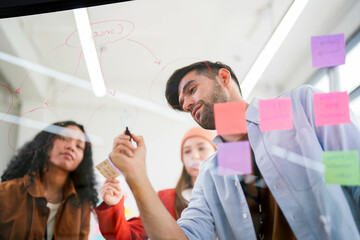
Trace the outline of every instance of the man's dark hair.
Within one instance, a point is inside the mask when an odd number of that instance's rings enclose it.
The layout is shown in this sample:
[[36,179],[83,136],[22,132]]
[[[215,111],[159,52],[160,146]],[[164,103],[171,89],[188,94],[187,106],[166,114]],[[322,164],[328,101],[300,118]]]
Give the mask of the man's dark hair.
[[191,71],[196,70],[196,74],[202,74],[210,78],[215,80],[215,78],[221,68],[227,69],[230,73],[232,78],[238,86],[241,93],[240,85],[236,76],[231,68],[225,64],[221,62],[201,61],[202,62],[197,62],[179,69],[174,72],[168,80],[166,86],[165,96],[169,105],[174,109],[181,111],[183,110],[179,103],[178,87],[180,82],[185,75]]
[[[49,161],[49,151],[53,148],[53,143],[57,135],[51,132],[51,125],[44,130],[37,134],[32,140],[25,144],[11,160],[8,165],[1,178],[2,182],[17,178],[22,177],[26,174],[29,174],[32,183],[37,172],[42,173],[42,169],[48,167]],[[95,208],[98,200],[97,193],[95,186],[96,185],[95,176],[93,165],[92,152],[91,143],[86,143],[82,162],[79,165],[76,170],[75,170],[68,175],[72,180],[80,201],[80,204],[87,200],[90,202],[91,206]],[[82,132],[84,132],[86,139],[88,139],[83,126],[73,121],[55,122],[53,125],[61,127],[72,126],[76,126],[80,128]],[[72,199],[74,205],[79,206],[79,203]]]

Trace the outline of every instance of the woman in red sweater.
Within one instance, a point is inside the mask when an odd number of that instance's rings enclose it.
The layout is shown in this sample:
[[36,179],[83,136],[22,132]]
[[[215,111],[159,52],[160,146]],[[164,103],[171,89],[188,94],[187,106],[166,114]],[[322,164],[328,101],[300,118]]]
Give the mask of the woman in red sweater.
[[[216,152],[216,146],[210,141],[216,136],[213,131],[206,130],[199,127],[194,127],[187,131],[182,140],[181,145],[181,159],[183,163],[183,167],[182,172],[175,189],[167,189],[158,192],[159,197],[170,214],[177,220],[180,216],[182,211],[187,207],[195,181],[199,173],[199,164]],[[125,215],[123,192],[121,190],[119,184],[119,180],[115,179],[107,179],[101,188],[101,194],[103,201],[95,210],[98,218],[100,230],[103,236],[107,239],[122,239],[126,240],[147,239],[146,233],[143,227],[140,217],[136,217],[126,220]]]

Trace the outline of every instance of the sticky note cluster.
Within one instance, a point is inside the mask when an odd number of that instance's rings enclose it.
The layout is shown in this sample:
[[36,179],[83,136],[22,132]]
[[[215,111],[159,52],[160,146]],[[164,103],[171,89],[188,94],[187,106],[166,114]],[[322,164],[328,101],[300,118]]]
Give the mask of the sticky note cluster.
[[[323,152],[323,159],[325,179],[326,183],[331,183],[345,185],[360,185],[360,178],[359,159],[357,151],[336,151],[334,152]],[[315,125],[320,126],[346,124],[351,123],[349,105],[349,97],[347,92],[333,92],[329,93],[314,93],[313,98]],[[293,120],[292,103],[290,98],[274,98],[276,99],[259,100],[259,121],[260,131],[264,132],[271,131],[281,131],[293,129]],[[252,174],[252,169],[251,148],[248,141],[242,141],[240,142],[231,142],[223,143],[218,146],[218,169],[220,175],[239,174]],[[345,57],[346,53],[345,44],[345,38],[344,34],[332,34],[334,35],[317,36],[311,37],[312,64],[314,68],[329,67],[337,66],[345,63]],[[242,102],[215,103],[214,108],[215,127],[219,135],[243,134],[247,134],[246,113],[246,104]],[[323,165],[318,166],[321,170]]]
[[[329,93],[315,93],[313,97],[315,125],[319,126],[345,124],[351,123],[349,105],[349,98],[347,92],[333,92]],[[290,98],[274,98],[276,99],[259,100],[259,125],[262,132],[270,131],[289,130],[293,129],[293,122],[292,103]],[[226,103],[219,103],[214,105],[214,111],[215,125],[218,135],[247,134],[246,121],[246,106],[244,102],[228,102]],[[251,170],[251,156],[249,156],[250,146],[247,141],[247,148],[240,142],[234,142],[233,144],[227,143],[220,145],[218,151],[218,166],[220,175],[235,174],[248,174]]]
[[[248,174],[252,172],[251,164],[250,145],[248,141],[242,141],[238,142],[231,142],[223,143],[218,146],[218,165],[219,175],[244,174]],[[218,135],[247,134],[246,119],[246,106],[245,102],[227,102],[225,103],[219,103],[214,105],[214,109],[215,127],[217,131]]]

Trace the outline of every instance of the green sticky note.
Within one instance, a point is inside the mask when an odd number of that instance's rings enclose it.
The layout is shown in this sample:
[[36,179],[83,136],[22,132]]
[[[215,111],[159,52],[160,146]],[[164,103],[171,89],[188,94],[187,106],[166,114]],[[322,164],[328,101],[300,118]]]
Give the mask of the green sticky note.
[[359,160],[359,156],[357,151],[330,151],[326,152],[323,152],[323,161],[325,168],[325,182],[330,184],[351,185],[360,185],[360,177]]

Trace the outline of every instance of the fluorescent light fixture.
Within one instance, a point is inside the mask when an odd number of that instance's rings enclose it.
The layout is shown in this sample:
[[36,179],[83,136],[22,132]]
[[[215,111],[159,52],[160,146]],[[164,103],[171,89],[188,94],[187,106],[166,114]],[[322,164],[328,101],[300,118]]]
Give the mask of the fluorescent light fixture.
[[95,46],[94,40],[92,36],[92,31],[89,20],[88,14],[86,8],[77,9],[73,10],[80,40],[85,60],[89,74],[95,96],[101,97],[106,95],[106,89],[100,65]]
[[307,4],[309,0],[295,0],[274,32],[270,39],[265,46],[245,77],[245,78],[241,84],[241,87],[244,99],[248,98],[251,92],[261,77],[263,73],[271,61],[277,51],[292,28]]
[[87,81],[83,79],[74,76],[58,71],[27,60],[22,59],[12,55],[2,52],[0,52],[0,60],[2,60],[15,65],[22,67],[31,71],[39,73],[61,81],[81,88],[91,91],[91,84]]
[[[31,71],[37,72],[44,75],[86,90],[91,91],[92,89],[91,84],[87,81],[83,79],[64,73],[55,70],[17,57],[0,51],[0,60],[25,68]],[[137,107],[163,116],[168,118],[186,123],[194,123],[192,118],[188,114],[184,114],[159,105],[133,96],[128,94],[116,91],[116,95],[108,97],[114,98],[120,101]],[[0,114],[0,120],[2,115]]]

